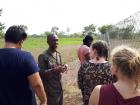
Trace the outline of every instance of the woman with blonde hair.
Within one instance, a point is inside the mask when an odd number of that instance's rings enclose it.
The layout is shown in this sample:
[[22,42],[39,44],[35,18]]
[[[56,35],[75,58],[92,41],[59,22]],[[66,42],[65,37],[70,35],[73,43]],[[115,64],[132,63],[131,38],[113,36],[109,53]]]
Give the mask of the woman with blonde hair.
[[112,63],[111,66],[111,70],[112,74],[116,76],[117,80],[117,82],[111,85],[100,85],[96,86],[92,93],[90,97],[89,104],[90,105],[140,105],[140,91],[139,87],[140,77],[140,54],[135,50],[125,46],[120,46],[113,49],[111,56]]

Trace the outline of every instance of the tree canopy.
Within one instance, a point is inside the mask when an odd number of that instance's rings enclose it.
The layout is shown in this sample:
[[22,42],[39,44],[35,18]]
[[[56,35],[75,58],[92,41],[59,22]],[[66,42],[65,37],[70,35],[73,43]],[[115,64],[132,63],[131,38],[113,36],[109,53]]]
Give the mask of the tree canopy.
[[86,35],[93,35],[94,34],[96,30],[96,26],[94,24],[90,24],[90,25],[84,27],[83,33],[84,37]]
[[108,31],[114,26],[110,25],[104,25],[98,28],[98,29],[101,34],[104,34],[108,32],[106,31]]

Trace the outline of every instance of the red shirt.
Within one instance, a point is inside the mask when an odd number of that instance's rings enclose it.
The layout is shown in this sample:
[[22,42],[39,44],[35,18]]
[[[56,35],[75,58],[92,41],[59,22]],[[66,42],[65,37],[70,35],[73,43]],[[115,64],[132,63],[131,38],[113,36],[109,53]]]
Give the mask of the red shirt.
[[77,50],[77,54],[79,59],[82,65],[85,61],[85,55],[89,53],[90,53],[90,48],[88,46],[84,45],[80,46],[81,47]]
[[140,105],[140,96],[132,97],[134,98],[124,99],[114,86],[115,85],[104,85],[101,87],[99,101],[99,105]]

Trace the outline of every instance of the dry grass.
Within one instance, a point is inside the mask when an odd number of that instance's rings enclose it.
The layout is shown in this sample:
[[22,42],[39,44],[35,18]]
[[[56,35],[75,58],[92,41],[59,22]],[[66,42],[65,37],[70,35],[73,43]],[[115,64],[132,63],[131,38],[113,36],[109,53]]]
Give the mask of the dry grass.
[[80,64],[79,63],[76,59],[75,61],[68,63],[69,67],[69,71],[68,73],[63,75],[63,81],[64,95],[64,105],[82,105],[82,101],[81,94],[80,90],[78,89],[77,82],[77,74],[79,67]]

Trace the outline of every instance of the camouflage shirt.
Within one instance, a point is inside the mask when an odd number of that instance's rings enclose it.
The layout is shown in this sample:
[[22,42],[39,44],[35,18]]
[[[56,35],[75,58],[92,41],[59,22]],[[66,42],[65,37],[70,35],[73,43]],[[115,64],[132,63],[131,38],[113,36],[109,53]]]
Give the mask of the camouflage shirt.
[[57,53],[56,56],[52,55],[51,51],[49,49],[45,51],[43,52],[45,53],[40,54],[38,58],[38,62],[40,69],[40,75],[42,79],[42,83],[43,82],[46,93],[52,94],[55,93],[53,94],[58,94],[62,92],[61,77],[61,73],[58,73],[53,70],[50,69],[53,69],[56,65],[61,64],[61,60],[60,53]]

